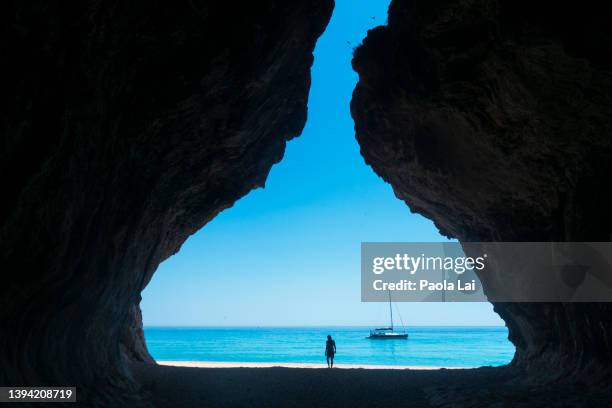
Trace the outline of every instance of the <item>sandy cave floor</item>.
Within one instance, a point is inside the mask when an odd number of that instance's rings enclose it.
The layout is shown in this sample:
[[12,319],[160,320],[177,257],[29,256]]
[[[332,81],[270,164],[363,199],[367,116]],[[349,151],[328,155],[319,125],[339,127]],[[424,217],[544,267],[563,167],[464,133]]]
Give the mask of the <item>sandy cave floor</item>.
[[135,363],[133,367],[133,372],[151,406],[158,407],[373,407],[605,407],[612,406],[612,390],[590,392],[565,386],[553,386],[541,387],[525,384],[511,369],[486,367],[475,369],[436,370],[360,369],[326,369],[273,367],[259,368],[214,368],[184,367]]

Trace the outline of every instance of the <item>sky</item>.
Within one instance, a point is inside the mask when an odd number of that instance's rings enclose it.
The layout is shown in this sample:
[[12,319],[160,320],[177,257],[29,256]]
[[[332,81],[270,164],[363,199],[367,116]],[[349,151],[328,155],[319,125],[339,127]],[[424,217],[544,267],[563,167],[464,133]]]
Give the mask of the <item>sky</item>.
[[[396,198],[391,188],[365,164],[354,136],[354,124],[350,115],[350,98],[357,79],[350,62],[354,48],[359,45],[369,29],[386,23],[387,0],[336,0],[336,7],[329,26],[316,45],[306,127],[301,136],[289,142],[283,160],[272,168],[264,189],[253,190],[187,240],[179,252],[161,264],[147,288],[143,292],[142,306],[144,326],[305,326],[322,325],[377,326],[388,321],[388,306],[383,303],[362,303],[360,287],[360,242],[375,241],[419,242],[445,241],[431,221],[411,212],[405,203]],[[503,322],[488,303],[396,303],[395,310],[407,326],[490,325],[502,326]]]

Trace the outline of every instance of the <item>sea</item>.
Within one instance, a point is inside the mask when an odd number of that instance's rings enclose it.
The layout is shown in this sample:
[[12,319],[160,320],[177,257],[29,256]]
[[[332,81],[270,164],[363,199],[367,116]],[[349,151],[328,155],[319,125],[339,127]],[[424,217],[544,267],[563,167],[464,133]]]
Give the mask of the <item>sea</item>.
[[324,353],[326,336],[331,334],[337,345],[335,363],[340,364],[458,367],[499,366],[510,362],[514,353],[514,347],[507,339],[508,333],[506,327],[406,327],[409,339],[379,340],[366,339],[370,328],[366,327],[145,327],[145,337],[149,351],[156,361],[268,362],[273,363],[325,363]]

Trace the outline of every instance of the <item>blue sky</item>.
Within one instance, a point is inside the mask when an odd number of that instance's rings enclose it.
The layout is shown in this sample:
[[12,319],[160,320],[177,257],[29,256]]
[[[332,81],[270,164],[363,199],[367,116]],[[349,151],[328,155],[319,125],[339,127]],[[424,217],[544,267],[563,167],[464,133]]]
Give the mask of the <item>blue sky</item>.
[[[279,326],[292,325],[378,325],[388,321],[388,308],[381,303],[360,303],[360,242],[365,241],[444,241],[431,221],[410,212],[406,205],[395,197],[391,188],[367,166],[359,153],[349,109],[351,94],[358,77],[350,65],[353,50],[363,39],[368,29],[386,23],[387,0],[336,0],[336,8],[330,24],[316,46],[307,124],[302,135],[288,144],[284,159],[272,168],[265,188],[253,191],[188,239],[179,253],[162,263],[143,295],[142,306],[145,325]],[[397,307],[406,325],[504,325],[488,303],[398,303]]]

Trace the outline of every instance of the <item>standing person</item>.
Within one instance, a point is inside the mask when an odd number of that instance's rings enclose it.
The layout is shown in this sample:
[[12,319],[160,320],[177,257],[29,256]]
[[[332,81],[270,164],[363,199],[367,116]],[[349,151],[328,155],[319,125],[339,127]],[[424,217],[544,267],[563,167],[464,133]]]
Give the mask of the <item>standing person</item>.
[[333,368],[333,364],[334,356],[336,352],[336,346],[335,342],[332,338],[331,335],[328,335],[327,338],[325,352],[326,359],[328,367],[329,368]]

